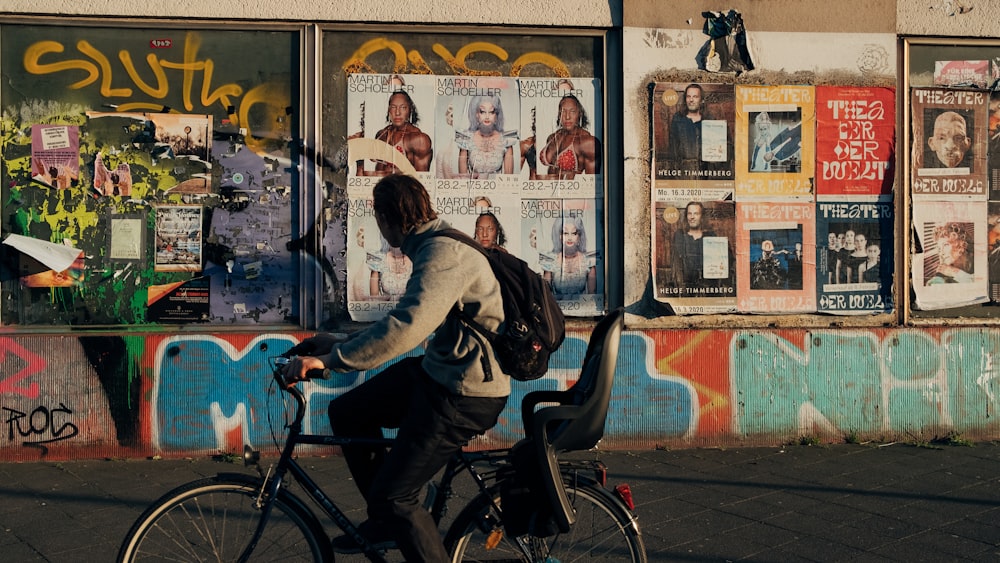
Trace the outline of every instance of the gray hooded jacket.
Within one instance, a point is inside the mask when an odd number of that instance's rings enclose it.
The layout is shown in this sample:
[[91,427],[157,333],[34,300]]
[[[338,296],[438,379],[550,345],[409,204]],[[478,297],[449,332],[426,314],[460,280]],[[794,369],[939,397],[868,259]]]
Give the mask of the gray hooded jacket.
[[[499,285],[486,259],[479,251],[451,238],[432,235],[436,231],[450,228],[446,222],[437,219],[422,225],[406,236],[401,248],[413,263],[412,273],[403,296],[394,309],[383,318],[343,343],[334,346],[329,355],[322,358],[328,368],[341,372],[371,369],[412,350],[434,335],[425,345],[425,355],[422,365],[432,379],[457,395],[480,397],[504,397],[510,395],[510,378],[501,371],[488,344],[481,344],[471,329],[449,312],[456,303],[485,327],[495,331],[503,320],[503,304]],[[481,362],[482,354],[487,354],[492,366],[493,381],[486,381]]]

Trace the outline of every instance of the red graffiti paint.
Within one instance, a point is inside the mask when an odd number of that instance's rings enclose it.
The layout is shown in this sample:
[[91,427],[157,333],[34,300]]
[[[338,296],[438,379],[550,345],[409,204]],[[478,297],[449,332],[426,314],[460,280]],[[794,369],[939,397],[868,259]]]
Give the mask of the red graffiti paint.
[[[25,363],[24,367],[12,375],[4,376],[0,380],[0,394],[9,393],[18,394],[31,399],[39,397],[39,384],[33,381],[24,386],[22,382],[45,369],[47,363],[44,358],[28,350],[10,339],[0,339],[0,365],[16,364]],[[16,357],[11,360],[10,355]]]

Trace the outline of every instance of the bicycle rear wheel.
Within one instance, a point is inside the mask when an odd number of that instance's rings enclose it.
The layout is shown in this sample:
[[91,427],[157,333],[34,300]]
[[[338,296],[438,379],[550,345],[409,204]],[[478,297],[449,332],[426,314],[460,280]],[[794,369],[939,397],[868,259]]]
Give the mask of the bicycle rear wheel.
[[[260,516],[260,510],[254,506],[259,489],[259,482],[248,476],[233,474],[212,477],[190,482],[167,493],[147,509],[132,526],[121,546],[118,556],[119,562],[150,561],[237,561],[255,532]],[[249,561],[332,561],[328,538],[312,512],[294,495],[281,490],[274,502],[264,531]]]
[[[645,549],[634,518],[603,488],[595,484],[566,483],[566,491],[576,511],[577,521],[568,533],[542,538],[527,535],[516,538],[498,535],[504,528],[486,496],[480,495],[459,513],[446,536],[446,544],[454,562],[497,562],[504,561],[537,562],[558,561],[564,563],[575,561],[620,561],[647,562]],[[502,499],[494,492],[494,501],[502,505]],[[531,557],[525,556],[525,548],[530,553]]]

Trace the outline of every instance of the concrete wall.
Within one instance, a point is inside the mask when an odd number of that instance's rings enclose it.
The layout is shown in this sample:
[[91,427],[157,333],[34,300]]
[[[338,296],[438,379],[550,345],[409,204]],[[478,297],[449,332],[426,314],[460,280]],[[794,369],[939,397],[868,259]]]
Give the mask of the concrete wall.
[[[163,4],[7,0],[2,13],[82,17],[93,16],[280,20],[284,21],[453,23],[472,27],[499,24],[547,27],[622,28],[622,67],[609,69],[609,84],[621,84],[622,114],[609,117],[610,130],[621,126],[622,177],[608,179],[628,214],[610,218],[621,223],[623,243],[607,252],[620,254],[621,271],[615,271],[629,314],[604,448],[680,447],[734,444],[771,444],[809,436],[832,441],[927,439],[953,432],[972,438],[997,438],[998,368],[992,359],[1000,349],[1000,330],[988,327],[915,328],[863,319],[844,329],[825,316],[667,318],[649,298],[649,196],[649,83],[657,81],[706,80],[693,65],[694,54],[703,41],[701,11],[736,8],[743,13],[760,73],[738,79],[748,82],[768,80],[896,85],[897,36],[912,34],[990,37],[1000,6],[980,0],[897,1],[736,0],[720,5],[702,1],[462,2],[417,1],[405,4],[342,2],[178,2]],[[267,417],[277,414],[267,399],[266,356],[306,335],[284,332],[238,334],[207,331],[110,336],[22,335],[12,326],[0,342],[0,402],[5,430],[0,436],[0,460],[150,456],[177,456],[238,450],[243,442],[266,447],[271,441]],[[488,446],[510,443],[519,433],[517,402],[531,388],[563,388],[573,381],[585,348],[589,326],[576,324],[546,378],[534,384],[518,385],[500,424],[478,444]],[[325,401],[371,374],[308,385],[314,407],[306,424],[313,431],[325,430]]]

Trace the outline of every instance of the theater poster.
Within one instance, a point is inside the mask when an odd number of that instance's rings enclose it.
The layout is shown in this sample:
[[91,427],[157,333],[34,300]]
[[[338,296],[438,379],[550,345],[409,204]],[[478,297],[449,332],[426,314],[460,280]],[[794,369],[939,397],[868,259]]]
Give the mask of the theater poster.
[[347,235],[347,308],[352,320],[360,322],[371,322],[379,319],[394,307],[403,294],[413,268],[411,260],[398,248],[392,247],[381,234],[374,217],[371,196],[350,196],[348,200]]
[[989,295],[990,301],[995,303],[1000,302],[1000,202],[990,201],[988,204],[988,232],[987,236],[988,250],[988,261]]
[[893,251],[894,214],[892,201],[847,202],[843,200],[817,203],[817,282],[819,312],[842,315],[852,315],[886,313],[892,310],[892,283],[894,270]]
[[[670,187],[708,189],[722,189],[731,193],[734,179],[735,97],[733,84],[687,83],[655,83],[653,88],[651,125],[653,132],[654,159],[652,169],[655,186],[659,188]],[[719,194],[706,192],[700,194],[707,199],[722,199]]]
[[916,307],[922,310],[942,309],[988,302],[988,235],[988,208],[986,202],[960,201],[940,202],[914,201],[912,213],[913,229],[916,239],[914,246],[920,251],[912,254],[911,275]]
[[987,197],[986,149],[988,93],[980,90],[933,88],[912,88],[911,93],[912,138],[911,157],[911,193],[914,200],[952,201],[973,199],[985,201]]
[[816,86],[817,137],[816,156],[816,191],[818,200],[857,200],[865,198],[891,199],[894,177],[896,115],[895,110],[895,89],[875,87]]
[[736,258],[737,278],[737,303],[739,312],[773,314],[816,312],[816,270],[815,209],[812,203],[737,202],[736,207],[737,235]]
[[708,314],[736,312],[736,257],[735,252],[736,236],[735,203],[731,201],[702,201],[694,199],[676,199],[669,190],[656,188],[655,192],[661,196],[654,201],[652,220],[653,275],[656,300],[670,304],[676,314]]
[[813,86],[759,86],[737,85],[735,89],[736,99],[736,116],[735,193],[736,201],[812,201],[814,197],[815,140],[815,90]]
[[988,164],[989,198],[990,201],[1000,200],[1000,91],[995,91],[990,93],[989,109],[988,138],[987,148],[988,152],[987,159]]

